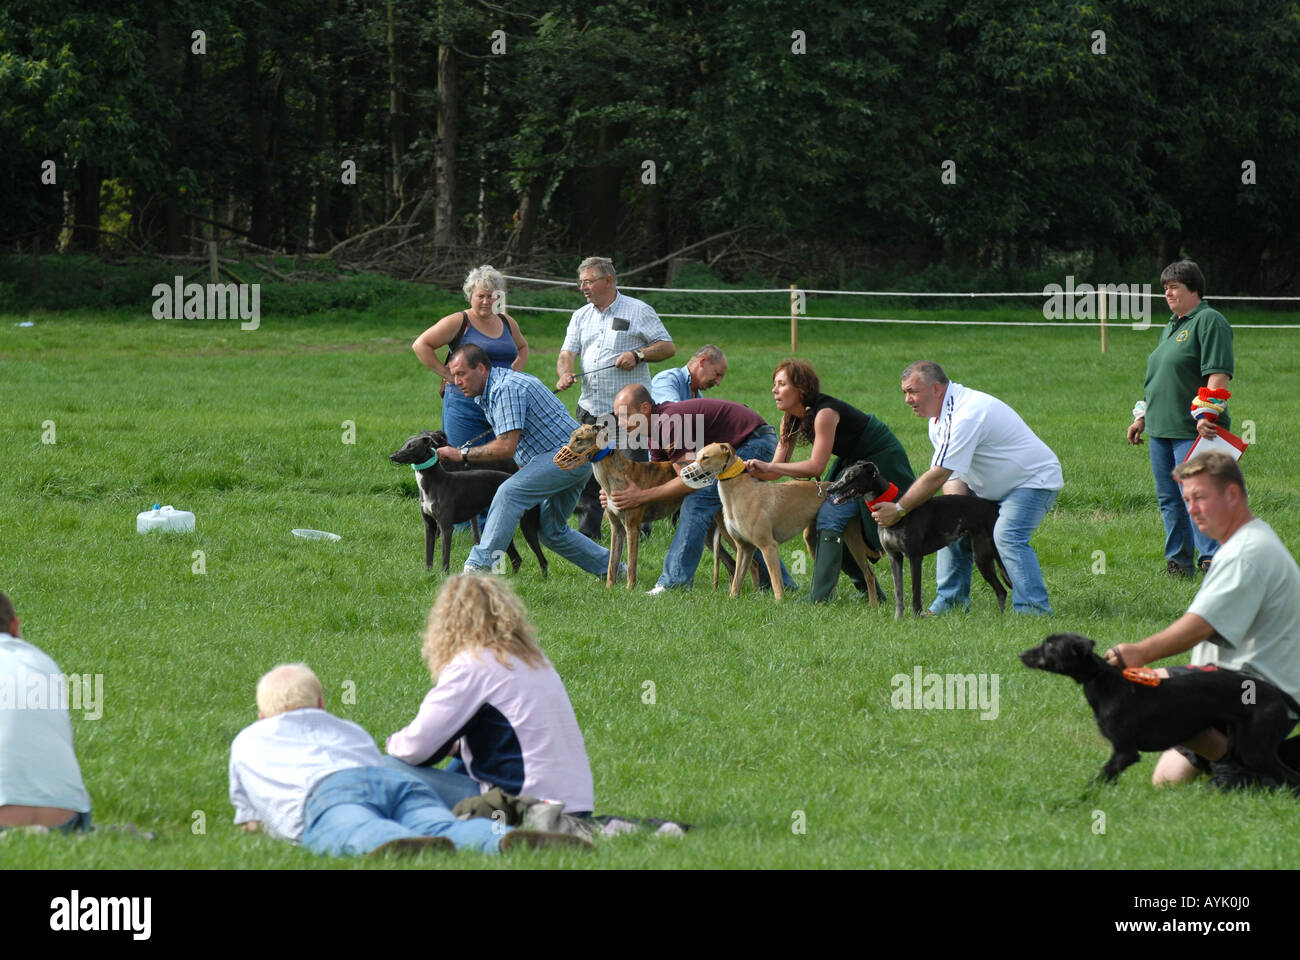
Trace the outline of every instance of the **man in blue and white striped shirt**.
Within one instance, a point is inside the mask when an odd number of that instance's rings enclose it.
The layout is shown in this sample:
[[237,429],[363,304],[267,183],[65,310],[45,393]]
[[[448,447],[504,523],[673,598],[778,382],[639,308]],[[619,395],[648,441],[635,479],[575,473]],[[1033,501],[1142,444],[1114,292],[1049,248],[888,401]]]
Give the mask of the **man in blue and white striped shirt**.
[[499,487],[490,506],[480,543],[472,549],[464,569],[468,572],[489,570],[504,554],[523,514],[534,505],[540,505],[539,539],[551,550],[590,573],[605,576],[610,552],[567,525],[567,520],[592,473],[589,463],[572,470],[562,470],[552,461],[555,454],[569,439],[578,424],[552,392],[534,376],[509,369],[492,367],[482,348],[471,343],[455,351],[447,365],[457,387],[482,408],[496,438],[481,446],[440,447],[437,456],[451,462],[469,462],[513,458],[521,469]]

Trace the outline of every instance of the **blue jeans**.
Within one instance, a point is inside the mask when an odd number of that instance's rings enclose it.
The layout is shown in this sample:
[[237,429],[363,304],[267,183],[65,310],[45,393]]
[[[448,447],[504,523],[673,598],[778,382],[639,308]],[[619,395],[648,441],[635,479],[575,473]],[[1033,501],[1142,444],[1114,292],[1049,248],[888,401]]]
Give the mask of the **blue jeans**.
[[[994,528],[994,542],[1011,581],[1013,608],[1017,613],[1053,614],[1035,551],[1028,542],[1058,497],[1060,490],[1017,488],[1000,501],[999,516]],[[938,552],[936,560],[937,596],[930,608],[933,613],[942,613],[954,608],[969,610],[973,557],[967,536]]]
[[[702,555],[709,521],[720,512],[722,507],[717,482],[692,492],[682,501],[678,525],[666,556],[658,584],[668,588],[687,587],[693,585],[696,571]],[[775,454],[777,437],[771,434],[748,439],[735,450],[742,460],[757,458],[767,461]],[[758,567],[760,584],[770,588],[770,579],[764,562],[759,558]],[[786,590],[796,589],[797,585],[782,562],[781,567],[783,583]]]
[[1191,520],[1181,495],[1181,488],[1171,475],[1173,469],[1182,463],[1196,438],[1175,439],[1148,437],[1149,452],[1157,497],[1166,533],[1165,559],[1174,561],[1181,567],[1192,569],[1197,553],[1205,560],[1212,558],[1220,545],[1201,531]]
[[457,758],[445,768],[411,765],[395,757],[385,756],[384,761],[385,765],[399,771],[408,776],[415,776],[424,782],[442,801],[451,810],[463,799],[480,796],[482,792],[480,784],[464,772],[465,766]]
[[860,499],[852,499],[842,504],[835,504],[832,498],[828,497],[819,509],[816,520],[816,529],[843,532],[850,520],[859,515],[861,507]]
[[305,828],[301,843],[314,853],[338,856],[365,854],[392,840],[422,836],[447,837],[456,847],[496,853],[505,830],[487,818],[459,821],[433,791],[422,782],[388,767],[371,766],[350,768],[332,774],[317,784],[309,794],[304,813]]
[[536,456],[499,487],[490,506],[481,542],[471,550],[466,566],[490,571],[495,560],[502,558],[517,528],[521,517],[530,507],[540,504],[539,540],[560,556],[590,573],[604,576],[608,568],[609,552],[568,525],[567,521],[592,472],[589,463],[567,471],[554,464],[554,450]]

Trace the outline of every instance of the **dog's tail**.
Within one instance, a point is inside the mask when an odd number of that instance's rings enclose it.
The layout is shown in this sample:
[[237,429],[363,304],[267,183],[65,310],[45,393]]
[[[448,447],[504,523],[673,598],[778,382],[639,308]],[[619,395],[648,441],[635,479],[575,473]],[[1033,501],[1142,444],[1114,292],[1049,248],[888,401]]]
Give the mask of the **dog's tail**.
[[[1008,591],[1012,591],[1012,584],[999,552],[997,548],[996,543],[992,543],[993,555],[997,567]],[[993,538],[990,538],[991,543]]]

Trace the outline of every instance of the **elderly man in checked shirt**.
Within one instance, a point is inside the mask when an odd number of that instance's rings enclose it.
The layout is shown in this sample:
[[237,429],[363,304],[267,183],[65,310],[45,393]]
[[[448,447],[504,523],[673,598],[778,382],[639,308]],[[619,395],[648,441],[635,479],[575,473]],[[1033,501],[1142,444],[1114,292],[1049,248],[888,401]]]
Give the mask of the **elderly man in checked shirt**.
[[[624,387],[636,382],[650,389],[649,363],[673,357],[676,348],[654,309],[643,301],[618,293],[612,260],[590,256],[580,264],[578,272],[579,286],[589,303],[573,313],[556,365],[558,391],[566,391],[575,381],[574,360],[581,355],[583,375],[576,418],[588,425],[613,412],[615,395]],[[581,531],[592,538],[599,538],[602,510],[598,501],[599,489],[593,479],[585,488],[579,504]],[[646,450],[626,451],[632,460],[647,460]]]
[[464,572],[490,571],[509,544],[524,511],[541,504],[539,538],[548,548],[586,571],[604,577],[610,552],[566,524],[591,471],[589,463],[573,470],[561,470],[552,460],[578,425],[553,393],[534,376],[509,369],[493,367],[481,347],[471,344],[458,349],[447,364],[456,386],[482,408],[497,437],[482,446],[440,447],[437,452],[440,459],[470,463],[512,457],[521,469],[499,487],[491,503],[480,543],[471,550]]

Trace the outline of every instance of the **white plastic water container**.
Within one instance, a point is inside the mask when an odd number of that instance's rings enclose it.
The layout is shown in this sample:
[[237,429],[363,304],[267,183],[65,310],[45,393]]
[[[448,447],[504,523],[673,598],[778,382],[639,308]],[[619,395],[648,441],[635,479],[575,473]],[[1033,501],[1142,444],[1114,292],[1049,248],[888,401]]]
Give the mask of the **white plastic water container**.
[[195,528],[195,516],[192,512],[174,509],[172,505],[160,506],[155,504],[152,510],[143,511],[137,515],[137,532],[142,534],[157,530],[172,532],[193,532]]

